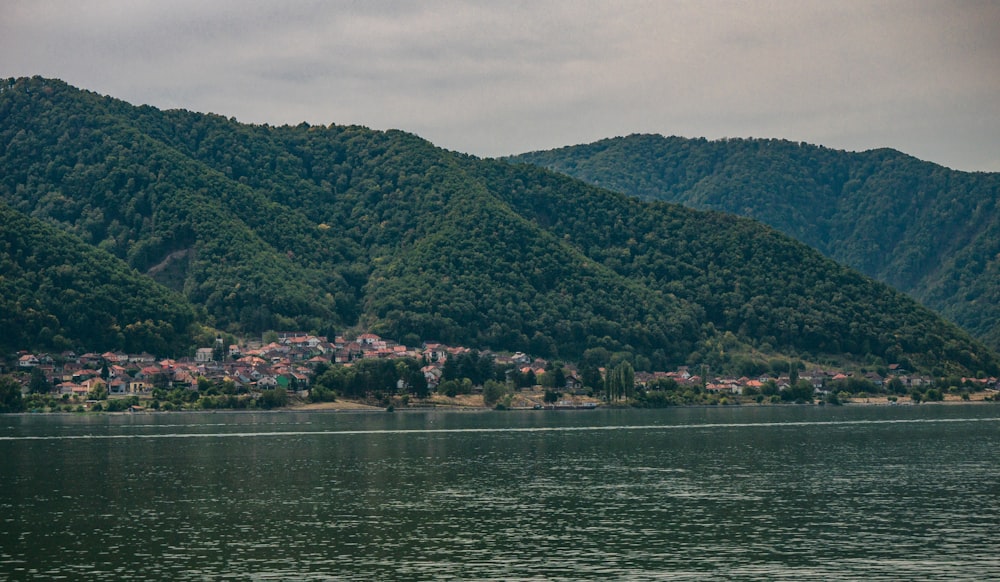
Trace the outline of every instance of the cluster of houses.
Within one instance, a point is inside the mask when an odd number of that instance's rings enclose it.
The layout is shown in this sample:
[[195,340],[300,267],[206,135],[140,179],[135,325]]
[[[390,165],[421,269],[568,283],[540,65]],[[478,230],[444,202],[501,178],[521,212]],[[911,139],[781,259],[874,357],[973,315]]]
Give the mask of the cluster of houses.
[[[413,358],[424,363],[423,372],[431,388],[436,387],[442,377],[444,362],[471,350],[428,342],[419,348],[411,348],[368,333],[351,340],[338,336],[331,342],[325,337],[296,332],[284,332],[273,343],[250,342],[245,345],[222,345],[220,339],[214,347],[197,348],[194,358],[160,359],[149,353],[131,354],[111,352],[78,354],[68,351],[56,356],[21,352],[16,367],[21,371],[40,369],[56,393],[85,397],[103,386],[109,395],[150,395],[155,387],[196,389],[201,378],[214,382],[232,382],[237,389],[251,392],[277,388],[300,391],[307,390],[317,365],[350,364],[366,358]],[[529,359],[522,354],[497,358],[527,363]]]
[[[788,375],[774,376],[767,374],[756,377],[724,377],[704,378],[691,372],[687,367],[680,367],[676,372],[636,372],[635,377],[636,384],[646,387],[655,385],[659,380],[671,378],[681,387],[703,387],[706,391],[715,393],[740,395],[748,393],[758,393],[771,381],[780,390],[791,388],[792,378]],[[893,364],[888,367],[888,376],[883,376],[875,372],[852,375],[841,371],[817,369],[801,373],[797,379],[811,384],[816,394],[825,395],[834,390],[852,377],[867,381],[880,390],[893,378],[898,379],[906,390],[919,389],[930,386],[934,383],[933,378],[909,373],[897,364]],[[970,382],[980,386],[980,390],[998,389],[998,378],[961,378],[963,383]]]
[[307,386],[311,371],[304,367],[282,360],[270,361],[248,355],[246,360],[217,362],[213,360],[196,359],[158,359],[149,353],[131,354],[109,352],[78,355],[68,351],[56,358],[46,355],[37,356],[30,354],[21,355],[17,365],[22,369],[34,367],[41,369],[57,394],[86,396],[103,388],[109,396],[126,395],[150,395],[154,388],[197,388],[200,378],[231,381],[239,387],[261,390],[279,386],[294,386],[301,382]]
[[[469,352],[469,348],[427,343],[420,347],[408,347],[368,332],[350,340],[338,336],[331,341],[324,337],[298,332],[278,333],[275,341],[224,346],[220,338],[214,347],[198,348],[194,358],[160,359],[151,354],[97,353],[78,354],[65,352],[56,357],[20,352],[17,366],[22,372],[38,368],[58,393],[85,397],[103,386],[109,395],[150,395],[155,387],[196,389],[201,378],[216,382],[232,382],[237,389],[252,392],[276,388],[299,391],[307,390],[317,365],[349,365],[366,358],[412,358],[424,363],[422,370],[431,390],[441,381],[445,361]],[[680,387],[698,387],[719,394],[740,394],[758,392],[771,380],[782,390],[792,384],[789,376],[733,377],[704,378],[682,367],[672,372],[636,372],[636,386],[652,386],[662,379],[672,379]],[[496,364],[539,376],[545,372],[548,362],[518,353],[512,355],[493,354]],[[811,383],[817,393],[825,393],[849,376],[842,372],[816,370],[802,373],[798,378]],[[889,376],[898,378],[908,390],[930,384],[933,379],[908,374],[895,364],[889,367]],[[566,366],[566,392],[579,393],[583,388],[575,367]],[[873,372],[863,375],[864,379],[879,387],[890,380]],[[997,389],[997,378],[972,379],[986,389]]]

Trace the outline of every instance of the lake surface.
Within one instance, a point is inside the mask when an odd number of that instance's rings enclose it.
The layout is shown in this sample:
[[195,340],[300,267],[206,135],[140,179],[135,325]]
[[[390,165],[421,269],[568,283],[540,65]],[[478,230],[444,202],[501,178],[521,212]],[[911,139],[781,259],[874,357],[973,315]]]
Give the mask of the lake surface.
[[1000,579],[1000,406],[923,406],[879,407],[769,407],[520,412],[262,413],[95,415],[24,415],[0,417],[0,578],[335,580],[609,580]]

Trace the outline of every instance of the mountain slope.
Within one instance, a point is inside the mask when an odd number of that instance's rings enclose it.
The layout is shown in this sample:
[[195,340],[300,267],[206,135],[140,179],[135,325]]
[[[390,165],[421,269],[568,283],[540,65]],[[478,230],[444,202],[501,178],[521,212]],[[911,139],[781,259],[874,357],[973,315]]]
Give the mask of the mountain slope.
[[1000,213],[1000,174],[957,172],[889,150],[851,153],[780,140],[727,140],[714,142],[652,135],[636,135],[520,156],[511,160],[539,165],[598,185],[649,200],[662,200],[752,217],[773,226],[836,259],[913,295],[996,347],[1000,345]]
[[120,102],[77,91],[61,83],[36,79],[18,84],[0,94],[0,115],[5,121],[0,132],[5,147],[2,182],[3,197],[14,209],[48,219],[146,273],[172,255],[182,257],[171,269],[154,268],[154,277],[184,294],[224,325],[238,324],[248,329],[311,327],[342,322],[345,316],[352,317],[353,295],[337,274],[323,270],[325,259],[340,261],[336,241],[293,209],[274,202],[155,139],[136,127],[127,114],[137,110]]
[[738,350],[911,362],[912,366],[943,371],[994,370],[997,356],[918,304],[755,222],[658,203],[644,203],[546,171],[460,155],[399,131],[377,132],[358,127],[251,126],[218,116],[140,107],[78,90],[58,81],[35,78],[6,81],[0,94],[0,142],[5,145],[0,163],[0,198],[18,211],[56,224],[176,289],[207,312],[210,324],[232,331],[255,332],[282,327],[330,332],[349,326],[373,330],[409,342],[426,339],[575,359],[594,347],[635,361],[642,368],[704,363],[722,368]]
[[40,221],[18,213],[0,202],[0,330],[0,351],[7,352],[25,348],[68,349],[84,346],[99,350],[122,349],[134,352],[146,351],[163,355],[183,354],[192,346],[192,327],[196,320],[196,309],[179,296],[129,268],[126,264],[68,234]]

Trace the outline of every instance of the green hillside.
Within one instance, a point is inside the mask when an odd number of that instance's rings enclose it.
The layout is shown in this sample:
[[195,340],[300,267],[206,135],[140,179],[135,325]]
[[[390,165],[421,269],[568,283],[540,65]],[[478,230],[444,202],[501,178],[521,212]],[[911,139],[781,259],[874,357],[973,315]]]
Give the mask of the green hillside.
[[636,135],[518,156],[514,160],[543,166],[597,185],[649,200],[661,200],[751,217],[773,226],[836,259],[908,293],[996,347],[1000,346],[1000,193],[1000,174],[958,172],[890,150],[851,153],[781,140],[736,140],[710,141],[648,135]]
[[0,330],[0,351],[7,353],[22,348],[73,349],[84,346],[99,350],[123,349],[135,353],[144,351],[164,355],[183,354],[192,346],[192,328],[196,320],[196,310],[180,296],[137,273],[121,261],[50,225],[16,212],[0,202]]
[[705,363],[724,367],[735,354],[751,351],[905,362],[931,371],[994,371],[997,357],[965,333],[889,287],[874,282],[753,221],[628,198],[548,171],[448,152],[410,134],[348,126],[251,126],[218,116],[140,107],[72,88],[58,81],[35,78],[6,81],[0,93],[1,199],[17,211],[52,223],[181,293],[205,311],[206,324],[237,333],[294,328],[329,333],[354,325],[413,344],[421,339],[570,359],[615,352],[645,368]]

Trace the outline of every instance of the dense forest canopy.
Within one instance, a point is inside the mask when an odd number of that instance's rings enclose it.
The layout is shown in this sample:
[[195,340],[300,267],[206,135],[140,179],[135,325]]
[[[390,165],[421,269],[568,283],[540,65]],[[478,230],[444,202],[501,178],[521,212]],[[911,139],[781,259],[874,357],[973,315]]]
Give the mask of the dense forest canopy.
[[534,167],[476,158],[440,149],[417,137],[400,131],[378,132],[355,126],[252,126],[219,116],[140,107],[73,88],[58,80],[7,79],[0,90],[1,200],[17,215],[50,225],[179,294],[202,311],[202,323],[235,333],[258,333],[270,329],[299,329],[327,334],[348,327],[366,329],[412,344],[424,339],[573,360],[593,353],[623,354],[641,369],[704,363],[721,366],[738,351],[845,356],[859,360],[906,361],[929,370],[978,372],[997,369],[996,355],[955,326],[885,285],[877,283],[754,221],[657,202],[644,202]]
[[648,200],[661,200],[751,217],[768,224],[804,242],[835,259],[906,292],[956,322],[997,349],[1000,345],[1000,186],[1000,174],[958,172],[887,149],[852,153],[783,140],[733,139],[714,141],[652,135],[636,135],[518,156],[514,160],[543,166],[588,182]]
[[137,273],[121,261],[44,222],[16,212],[0,201],[0,331],[0,350],[9,351],[26,348],[73,349],[85,344],[96,349],[122,349],[134,352],[146,351],[165,355],[182,354],[190,347],[197,310],[181,296]]

